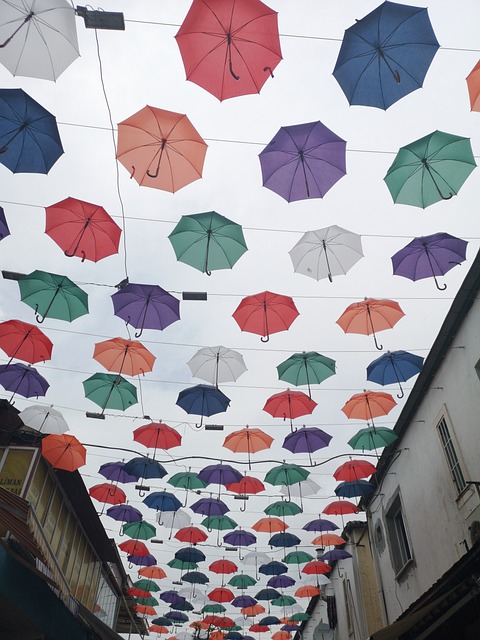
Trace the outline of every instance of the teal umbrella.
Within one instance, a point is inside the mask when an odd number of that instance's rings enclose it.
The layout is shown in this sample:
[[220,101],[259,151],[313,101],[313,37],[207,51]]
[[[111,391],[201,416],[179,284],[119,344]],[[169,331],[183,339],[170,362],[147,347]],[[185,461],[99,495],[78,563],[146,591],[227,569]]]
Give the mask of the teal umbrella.
[[179,569],[182,571],[190,571],[198,568],[198,564],[194,562],[182,561],[176,558],[174,558],[167,562],[168,566],[172,568]]
[[394,431],[385,427],[368,427],[360,430],[347,442],[353,449],[368,450],[372,450],[390,445],[398,438]]
[[295,484],[304,481],[310,475],[309,471],[298,465],[284,462],[283,464],[272,468],[265,476],[265,482],[266,482],[274,486],[289,485]]
[[193,491],[203,489],[208,485],[204,481],[199,478],[197,473],[189,471],[187,472],[180,472],[172,476],[167,482],[176,488],[181,488],[185,489],[185,504],[182,506],[187,506],[188,491]]
[[302,551],[296,551],[288,553],[283,559],[282,562],[289,564],[300,564],[314,560],[314,557],[310,554],[306,552]]
[[222,613],[226,611],[226,609],[223,605],[219,604],[207,604],[201,609],[202,613]]
[[401,148],[384,179],[395,203],[405,204],[425,208],[441,200],[447,200],[455,196],[476,165],[469,139],[440,131],[436,131],[424,137]]
[[151,579],[141,579],[134,582],[133,586],[141,590],[151,592],[157,592],[161,591],[160,587]]
[[326,379],[336,373],[335,367],[336,365],[335,361],[314,351],[304,352],[294,354],[286,360],[277,366],[277,370],[279,379],[290,383],[296,386],[307,385],[310,399],[311,397],[311,383],[319,384]]
[[282,517],[297,515],[303,512],[303,510],[300,506],[293,502],[289,501],[278,501],[269,505],[268,505],[264,512],[266,515],[270,515]]
[[281,596],[272,600],[271,599],[271,604],[277,606],[290,606],[296,603],[296,599],[291,596],[285,595],[281,595]]
[[133,539],[142,540],[148,540],[156,536],[156,528],[148,522],[142,520],[134,522],[125,524],[123,526],[122,532],[126,535]]
[[41,323],[47,317],[63,320],[70,322],[83,315],[88,314],[88,295],[67,277],[39,270],[35,270],[30,274],[22,276],[18,281],[22,301],[35,310],[37,322]]
[[228,584],[237,588],[241,589],[245,589],[256,584],[257,582],[251,575],[243,574],[238,574],[232,577],[228,582]]
[[234,222],[215,212],[209,212],[183,216],[168,237],[174,249],[177,259],[209,275],[213,270],[228,269],[232,267],[247,249],[241,226]]
[[84,389],[86,397],[94,402],[102,408],[102,415],[107,408],[116,409],[124,411],[129,407],[137,403],[137,394],[135,386],[118,374],[114,374],[96,373],[83,382]]

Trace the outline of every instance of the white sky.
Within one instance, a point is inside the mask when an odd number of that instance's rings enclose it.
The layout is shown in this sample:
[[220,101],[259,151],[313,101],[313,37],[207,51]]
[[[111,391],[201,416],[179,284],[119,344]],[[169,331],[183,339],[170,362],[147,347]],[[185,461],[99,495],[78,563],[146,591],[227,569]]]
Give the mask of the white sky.
[[[477,0],[463,0],[460,10],[448,0],[433,0],[428,11],[440,45],[423,87],[386,110],[350,106],[332,74],[344,30],[377,6],[376,0],[332,2],[273,0],[267,4],[278,12],[283,59],[260,93],[221,102],[199,87],[187,81],[174,36],[191,3],[185,0],[127,2],[104,0],[102,9],[125,12],[126,32],[98,32],[105,88],[115,125],[147,104],[186,114],[209,145],[202,179],[173,194],[138,186],[120,164],[120,191],[125,206],[128,274],[131,282],[158,284],[169,291],[208,291],[208,302],[181,302],[181,320],[161,332],[145,331],[142,341],[158,357],[153,372],[142,378],[143,410],[140,403],[124,413],[109,410],[105,422],[86,419],[85,412],[99,409],[83,396],[82,380],[104,369],[92,359],[94,343],[110,337],[128,337],[123,321],[114,316],[110,296],[114,285],[125,277],[123,253],[95,264],[68,258],[44,232],[44,207],[71,196],[102,205],[121,224],[113,144],[100,78],[94,30],[86,30],[80,17],[77,21],[81,57],[55,82],[16,77],[0,67],[1,87],[21,87],[56,115],[65,153],[47,175],[12,174],[1,166],[1,198],[12,234],[0,244],[1,268],[26,273],[38,269],[64,274],[82,285],[90,297],[90,314],[70,324],[48,318],[42,326],[55,345],[52,360],[37,367],[52,385],[43,401],[61,409],[73,433],[83,442],[147,452],[132,440],[132,431],[146,422],[143,413],[179,429],[183,436],[182,448],[161,456],[171,476],[186,467],[196,471],[213,462],[197,456],[234,460],[234,454],[221,447],[225,435],[246,425],[261,427],[276,439],[270,452],[256,454],[254,471],[261,479],[274,461],[294,458],[280,447],[290,427],[261,410],[267,398],[289,386],[277,379],[276,366],[294,352],[315,350],[337,360],[337,375],[314,388],[315,412],[296,423],[321,427],[333,436],[330,446],[314,456],[319,465],[334,456],[342,456],[312,469],[310,477],[322,486],[320,495],[305,500],[304,514],[291,523],[290,532],[300,535],[307,551],[314,534],[301,535],[301,526],[321,512],[334,493],[333,470],[354,453],[346,442],[364,424],[348,421],[340,409],[351,396],[365,388],[384,390],[366,382],[366,366],[379,355],[370,336],[346,335],[335,322],[347,305],[366,296],[397,300],[406,314],[393,330],[378,335],[386,350],[403,349],[426,356],[452,300],[479,248],[480,232],[476,210],[480,173],[474,170],[457,197],[424,209],[394,204],[383,180],[398,148],[437,129],[471,138],[474,154],[479,155],[478,113],[471,113],[465,79],[479,58],[478,33],[480,10]],[[282,126],[319,120],[347,141],[347,174],[322,199],[289,203],[262,186],[258,154]],[[242,224],[249,250],[230,271],[216,271],[209,277],[176,260],[167,236],[182,215],[214,210]],[[195,431],[196,416],[189,416],[174,404],[180,389],[203,382],[192,378],[186,363],[199,347],[221,344],[242,352],[249,370],[236,383],[220,386],[231,399],[230,410],[209,420],[226,426],[224,432]],[[288,252],[305,231],[326,227],[334,223],[362,235],[365,257],[344,277],[319,281],[294,273]],[[416,236],[445,231],[468,240],[467,261],[446,275],[447,291],[439,292],[430,279],[415,283],[392,275],[390,257]],[[300,315],[288,332],[273,335],[267,345],[258,336],[241,332],[231,315],[243,296],[267,290],[293,296]],[[33,311],[19,300],[18,286],[13,281],[0,280],[0,320],[17,318],[34,323]],[[129,458],[131,454],[90,447],[84,477],[88,487],[105,481],[96,471],[103,462]],[[279,493],[276,489],[266,497],[250,498],[247,514],[239,514],[241,503],[228,498],[232,517],[247,526],[253,524]],[[170,541],[149,547],[160,563],[170,560],[181,545]],[[146,508],[130,484],[125,486],[131,504],[142,509],[145,519],[154,522],[154,512]],[[209,559],[199,570],[223,554],[213,533],[203,550]],[[375,423],[392,427],[404,400],[389,416]],[[117,537],[118,522],[103,518],[108,534]],[[169,578],[160,585],[167,590],[180,573],[169,569]],[[17,396],[15,403],[20,410],[33,402]],[[152,491],[167,487],[166,479],[151,483]],[[267,549],[267,534],[260,534],[258,548]],[[246,472],[245,457],[239,456],[236,467]],[[308,456],[296,455],[295,463],[308,463]],[[281,560],[283,549],[272,555]],[[159,527],[158,538],[167,538]]]

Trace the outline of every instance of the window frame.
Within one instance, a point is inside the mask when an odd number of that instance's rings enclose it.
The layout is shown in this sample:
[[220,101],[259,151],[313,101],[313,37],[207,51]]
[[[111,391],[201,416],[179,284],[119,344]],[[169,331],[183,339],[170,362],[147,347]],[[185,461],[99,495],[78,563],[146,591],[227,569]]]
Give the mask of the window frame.
[[395,579],[399,580],[409,566],[413,565],[414,559],[413,552],[400,494],[398,491],[391,500],[385,512],[385,523],[392,564],[395,574]]
[[443,452],[443,457],[455,492],[455,496],[457,500],[462,496],[468,487],[465,477],[463,461],[450,418],[445,407],[435,420],[435,428],[440,445]]

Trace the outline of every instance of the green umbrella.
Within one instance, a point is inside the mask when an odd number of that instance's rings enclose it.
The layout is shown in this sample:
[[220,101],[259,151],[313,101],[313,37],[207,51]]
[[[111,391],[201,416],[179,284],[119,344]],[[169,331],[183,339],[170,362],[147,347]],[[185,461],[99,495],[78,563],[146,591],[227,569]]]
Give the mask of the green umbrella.
[[144,520],[138,521],[124,524],[122,529],[123,533],[133,539],[142,540],[148,540],[152,538],[156,535],[156,530],[154,526]]
[[159,605],[159,601],[155,598],[154,597],[151,597],[147,598],[136,598],[136,603],[142,605],[151,606],[155,606]]
[[36,270],[29,274],[22,276],[18,281],[22,301],[35,310],[37,322],[42,323],[47,316],[53,318],[71,322],[77,318],[88,313],[88,295],[68,278],[65,276]]
[[188,494],[188,490],[189,491],[197,490],[206,488],[207,484],[202,480],[198,476],[198,474],[190,471],[186,472],[180,472],[172,476],[168,481],[168,483],[177,488],[181,488],[185,489],[186,493],[186,497],[184,506],[186,506]]
[[192,562],[182,561],[176,558],[174,558],[168,562],[168,566],[175,569],[179,569],[183,571],[189,571],[198,568],[198,564],[194,562]]
[[277,370],[279,379],[290,383],[296,386],[308,385],[309,396],[311,397],[311,383],[319,384],[326,379],[336,373],[335,367],[336,365],[335,361],[314,351],[305,352],[296,353],[277,366]]
[[409,144],[399,150],[395,159],[384,179],[395,203],[407,204],[424,208],[441,200],[447,200],[456,195],[467,178],[476,166],[469,139],[439,131],[435,131],[427,136]]
[[200,524],[205,527],[210,531],[214,529],[220,531],[232,529],[235,529],[238,525],[233,519],[227,516],[224,515],[220,516],[210,516],[205,518]]
[[283,595],[279,597],[272,600],[271,599],[271,604],[277,606],[290,606],[296,603],[296,599],[291,596],[285,595]]
[[102,408],[102,415],[106,408],[122,410],[123,411],[132,405],[137,403],[137,395],[135,386],[118,374],[114,374],[96,373],[83,382],[85,396],[97,404]]
[[310,475],[309,471],[295,464],[283,463],[283,464],[273,468],[265,475],[265,481],[274,486],[291,485],[304,481]]
[[211,271],[231,268],[247,249],[241,226],[234,222],[215,212],[209,212],[183,216],[168,237],[174,249],[177,259],[211,276]]
[[393,430],[385,427],[367,427],[358,431],[348,442],[352,449],[371,450],[387,446],[393,443],[398,437]]
[[305,621],[309,620],[311,616],[307,613],[303,612],[299,612],[295,613],[289,617],[289,622],[298,622]]
[[222,613],[226,611],[226,609],[223,605],[219,604],[207,604],[201,609],[202,613]]
[[228,584],[237,588],[243,589],[247,588],[256,584],[257,582],[251,575],[243,574],[238,574],[232,577],[228,582]]
[[264,512],[266,515],[270,515],[282,517],[297,515],[303,512],[303,510],[300,506],[293,502],[289,501],[278,501],[269,505],[268,505]]
[[143,591],[152,592],[158,592],[162,590],[160,588],[153,580],[144,578],[136,581],[133,584],[134,587]]
[[283,559],[282,562],[289,564],[300,564],[314,560],[314,557],[310,554],[306,552],[302,551],[296,551],[288,553]]

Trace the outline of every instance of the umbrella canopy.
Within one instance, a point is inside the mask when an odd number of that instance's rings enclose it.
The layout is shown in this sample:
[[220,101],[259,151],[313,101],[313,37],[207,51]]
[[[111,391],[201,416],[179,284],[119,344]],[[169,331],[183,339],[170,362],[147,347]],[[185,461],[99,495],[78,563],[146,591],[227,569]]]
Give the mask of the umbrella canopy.
[[257,582],[253,577],[247,574],[240,573],[234,576],[228,581],[228,584],[237,588],[241,589],[245,589],[251,586],[254,586]]
[[172,529],[177,529],[177,530],[190,525],[191,523],[191,517],[185,510],[179,509],[178,511],[172,512],[167,512],[162,514],[162,524]]
[[[278,597],[282,594],[274,588],[264,588],[255,594],[255,598],[258,600],[272,600]],[[276,573],[268,574],[265,575],[280,575],[280,573]],[[286,573],[287,569],[286,567],[286,571],[281,573]]]
[[249,0],[239,3],[232,0],[194,0],[175,38],[179,47],[185,69],[187,79],[205,89],[221,101],[232,97],[259,93],[262,87],[282,58],[278,30],[277,13],[259,0]]
[[18,284],[22,301],[35,310],[36,321],[40,323],[47,317],[54,318],[71,322],[77,318],[88,313],[88,296],[84,291],[65,276],[38,270],[19,278]]
[[306,479],[310,473],[309,471],[293,463],[282,463],[284,464],[272,468],[267,473],[265,477],[265,481],[274,486],[291,485],[302,481]]
[[273,438],[258,428],[250,428],[248,425],[243,429],[233,432],[226,437],[223,443],[223,446],[235,453],[247,453],[248,457],[249,468],[251,468],[250,459],[250,455],[269,448],[273,442]]
[[286,530],[290,526],[278,518],[274,517],[268,517],[266,518],[262,518],[255,523],[252,528],[258,532],[265,532],[270,534],[270,537],[274,533],[278,532],[282,532]]
[[331,567],[324,562],[316,560],[317,561],[312,561],[308,563],[303,567],[302,572],[308,575],[320,575],[328,573],[331,571]]
[[242,331],[244,331],[260,335],[263,342],[267,342],[271,334],[283,331],[288,329],[299,314],[292,298],[288,296],[281,295],[267,291],[261,293],[248,296],[242,300],[235,311],[232,315]]
[[334,545],[342,545],[346,543],[346,540],[336,534],[332,533],[323,533],[318,536],[312,540],[312,545],[320,546],[322,547]]
[[42,455],[54,468],[69,471],[74,471],[86,464],[86,449],[74,436],[66,434],[51,434],[42,439],[41,445],[42,451]]
[[[229,533],[225,535],[223,539],[225,543],[231,546],[242,547],[246,547],[256,543],[257,539],[255,535],[248,531],[239,529]],[[241,606],[247,606],[246,604]]]
[[47,174],[59,158],[64,152],[60,138],[55,117],[21,89],[0,89],[0,162],[14,173],[34,173]]
[[198,474],[200,479],[204,481],[207,485],[212,484],[228,485],[234,482],[239,482],[243,477],[242,473],[228,464],[218,463],[220,464],[210,465],[202,469]]
[[183,390],[179,393],[176,404],[189,414],[201,415],[201,421],[197,428],[201,428],[203,424],[203,417],[218,414],[226,411],[230,403],[230,399],[222,392],[214,386],[208,385],[197,385]]
[[12,398],[17,393],[25,397],[37,397],[45,395],[50,385],[44,377],[40,375],[34,367],[28,366],[22,363],[12,363],[14,364],[0,365],[0,385],[8,391],[12,391]]
[[358,513],[360,510],[356,505],[352,503],[347,500],[340,500],[329,503],[323,510],[323,513],[330,515],[341,515],[354,513]]
[[307,531],[314,531],[319,532],[339,530],[339,526],[336,524],[326,519],[320,517],[309,522],[303,526],[303,529]]
[[3,207],[0,207],[0,240],[2,240],[10,235],[10,231],[8,225]]
[[55,81],[71,63],[79,56],[74,7],[65,0],[10,0],[2,6],[0,17],[0,62],[15,76],[24,76]]
[[190,544],[197,544],[200,542],[205,542],[208,537],[202,530],[194,526],[184,527],[178,530],[174,537],[182,542],[186,542]]
[[278,378],[295,385],[295,386],[308,385],[309,396],[311,397],[311,384],[315,383],[319,384],[336,373],[335,367],[336,365],[335,361],[316,352],[307,352],[303,352],[294,354],[277,366]]
[[4,322],[0,323],[0,347],[10,358],[9,364],[15,358],[34,364],[41,361],[50,360],[53,347],[51,340],[36,326],[19,320],[9,320]]
[[169,511],[177,511],[182,506],[180,501],[176,497],[175,495],[165,491],[153,492],[145,497],[143,501],[148,507],[162,512]]
[[288,486],[290,487],[282,486],[280,489],[280,493],[287,496],[296,497],[300,498],[301,500],[305,497],[317,495],[321,489],[320,485],[309,477],[307,479],[294,485]]
[[198,477],[198,474],[190,471],[185,472],[180,472],[172,476],[168,479],[168,483],[177,488],[183,488],[187,490],[192,490],[203,489],[207,486],[205,482]]
[[[146,567],[139,570],[138,572],[141,576],[152,579],[161,579],[167,577],[164,571],[161,567],[155,566]],[[164,624],[166,623],[161,623]]]
[[322,558],[324,561],[331,562],[349,558],[353,555],[342,549],[333,549],[323,554]]
[[221,560],[217,560],[210,564],[209,570],[215,573],[224,575],[228,574],[235,573],[238,569],[237,565],[233,562],[229,560],[223,559],[219,559]]
[[125,463],[124,470],[127,474],[140,478],[150,479],[153,478],[163,478],[167,473],[164,467],[157,461],[145,456],[138,456]]
[[120,375],[112,374],[96,373],[83,382],[85,396],[102,408],[102,415],[107,408],[124,411],[133,405],[137,403],[137,394],[135,386],[130,383]]
[[113,338],[95,344],[93,358],[108,370],[127,375],[134,376],[151,372],[156,358],[141,342],[129,340],[121,338]]
[[311,414],[317,405],[317,403],[303,392],[288,390],[270,396],[262,409],[274,417],[279,417],[290,421],[291,429],[293,419],[306,415]]
[[393,273],[415,281],[433,276],[436,287],[440,290],[446,289],[447,285],[439,286],[437,276],[444,275],[453,268],[466,260],[466,254],[467,242],[450,234],[441,232],[432,235],[415,238],[392,257]]
[[320,449],[328,446],[332,437],[318,427],[303,427],[287,435],[281,447],[293,453],[303,453],[307,452],[311,461],[312,461],[311,454]]
[[208,576],[200,572],[192,571],[187,573],[182,576],[182,581],[187,582],[193,584],[208,584],[209,580]]
[[371,496],[375,492],[376,486],[368,481],[361,479],[353,481],[341,482],[335,489],[335,494],[339,497],[351,498],[358,496],[364,497]]
[[206,527],[210,531],[214,529],[220,531],[222,530],[235,529],[238,525],[233,519],[227,516],[223,515],[217,516],[209,516],[204,519],[201,523],[201,525]]
[[46,226],[45,231],[59,246],[67,257],[79,257],[82,261],[89,260],[95,262],[117,253],[121,234],[121,229],[109,215],[103,207],[70,197],[55,204],[46,207]]
[[345,403],[341,410],[350,419],[358,419],[373,422],[374,418],[388,414],[397,404],[390,394],[382,392],[375,392],[364,390],[363,393],[355,394]]
[[385,427],[380,427],[375,426],[361,429],[347,442],[353,449],[366,450],[375,450],[392,444],[398,437],[393,430]]
[[[131,538],[138,540],[148,540],[156,536],[156,528],[148,522],[142,520],[140,521],[136,521],[129,523],[123,525],[122,532]],[[144,590],[150,591],[154,590],[158,592],[159,588],[150,579],[148,587]],[[153,589],[149,587],[156,587]]]
[[480,59],[468,75],[466,79],[469,94],[470,102],[470,106],[472,111],[480,111]]
[[361,459],[362,460],[349,460],[338,467],[335,471],[333,475],[336,480],[350,482],[365,478],[370,476],[376,472],[376,468],[370,461]]
[[364,298],[361,302],[353,303],[347,307],[340,317],[336,322],[346,333],[351,333],[367,335],[373,334],[376,348],[380,350],[384,348],[376,342],[376,332],[391,328],[405,315],[397,302],[386,299],[382,299]]
[[141,556],[149,556],[149,551],[147,547],[143,542],[136,540],[128,540],[117,545],[123,551],[130,555]]
[[215,212],[215,211],[189,215],[182,217],[168,237],[172,245],[178,260],[187,264],[208,275],[214,270],[231,269],[237,261],[247,250],[242,228],[242,226]]
[[361,241],[361,236],[335,225],[326,228],[306,232],[289,252],[295,272],[313,278],[318,281],[328,277],[329,281],[333,282],[333,276],[344,275],[364,256]]
[[346,174],[346,162],[345,158],[346,142],[322,123],[317,121],[303,124],[281,127],[277,134],[262,151],[259,156],[262,171],[263,185],[276,193],[289,202],[313,198],[322,198],[337,181]]
[[270,516],[270,515],[282,517],[297,515],[303,512],[303,508],[291,501],[282,500],[271,504],[267,506],[263,513]]
[[122,522],[137,522],[142,520],[143,516],[141,512],[137,509],[128,504],[121,504],[110,507],[111,508],[107,509],[106,514],[113,519]]
[[128,283],[111,296],[114,308],[114,314],[138,330],[134,336],[139,338],[144,329],[162,330],[180,319],[179,300],[157,285]]
[[217,387],[219,383],[235,381],[247,370],[244,361],[243,356],[237,351],[220,346],[208,347],[199,349],[191,359],[187,363],[194,377],[200,378]]
[[189,571],[198,568],[197,563],[178,560],[177,558],[173,558],[173,559],[166,563],[169,567],[183,571]]
[[182,437],[180,433],[174,429],[163,423],[157,423],[153,422],[135,429],[133,433],[133,439],[148,448],[167,450],[181,445]]
[[209,497],[211,498],[202,498],[196,502],[190,507],[194,513],[198,513],[208,517],[212,516],[225,515],[229,511],[229,507],[222,501],[218,498]]
[[234,594],[231,590],[224,587],[220,587],[222,588],[217,588],[208,593],[208,598],[212,601],[220,603],[225,602],[231,602],[235,598]]
[[476,165],[469,139],[437,130],[428,135],[401,148],[389,169],[384,179],[395,203],[405,204],[425,208],[441,200],[447,200],[456,195]]
[[350,104],[370,106],[385,109],[415,90],[422,87],[425,76],[439,46],[431,25],[426,8],[408,6],[386,1],[346,30],[333,74],[344,92]]
[[181,549],[175,552],[175,558],[185,562],[192,562],[197,563],[205,561],[206,558],[204,553],[192,546],[185,548]]
[[133,115],[118,124],[117,158],[140,185],[159,189],[173,193],[201,177],[207,146],[186,115],[150,106],[146,106]]
[[[313,556],[305,551],[294,551],[289,553],[283,558],[283,562],[287,564],[302,564],[306,562],[314,560]],[[277,588],[281,586],[278,584],[273,584],[269,585]]]
[[32,405],[20,412],[19,417],[25,425],[42,433],[53,434],[61,434],[70,429],[62,414],[51,406],[39,405]]
[[401,394],[396,396],[401,398],[404,394],[401,382],[406,381],[419,373],[423,367],[424,358],[402,350],[392,352],[388,351],[377,359],[370,363],[367,367],[367,380],[375,382],[383,386],[394,383],[399,384]]
[[320,588],[313,585],[307,585],[300,587],[296,590],[294,595],[298,597],[306,597],[310,598],[314,596],[320,595],[321,591]]
[[300,538],[288,532],[281,532],[273,535],[270,539],[268,543],[270,546],[277,547],[282,547],[286,548],[296,546],[298,546],[301,542]]
[[89,490],[89,495],[93,498],[105,504],[113,504],[111,505],[121,504],[126,502],[126,493],[116,485],[108,483],[103,483],[101,484],[92,486]]
[[[288,567],[280,562],[276,561],[271,561],[267,563],[260,566],[259,572],[265,575],[273,576],[277,576],[288,572]],[[258,594],[255,596],[258,600],[263,599]],[[277,595],[273,597],[278,597]]]

